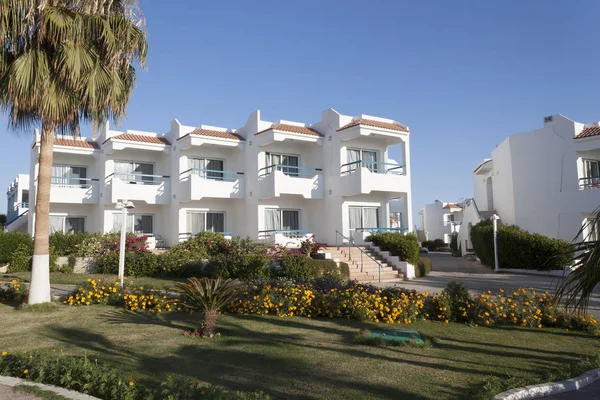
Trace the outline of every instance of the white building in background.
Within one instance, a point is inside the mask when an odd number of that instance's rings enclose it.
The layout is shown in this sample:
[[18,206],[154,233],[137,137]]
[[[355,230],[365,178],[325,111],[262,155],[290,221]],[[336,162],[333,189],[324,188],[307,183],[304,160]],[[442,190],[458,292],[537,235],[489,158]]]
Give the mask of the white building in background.
[[434,203],[425,205],[419,212],[421,227],[426,241],[427,240],[443,239],[445,243],[450,244],[452,239],[452,235],[459,232],[462,219],[462,206],[455,203],[449,203],[436,200]]
[[504,224],[515,224],[523,229],[550,237],[570,241],[575,238],[585,222],[600,205],[600,123],[585,124],[573,121],[561,115],[545,116],[542,128],[532,131],[510,136],[492,151],[492,157],[484,160],[476,167],[473,173],[475,209],[479,210],[479,217],[496,212]]
[[[134,233],[158,236],[171,245],[199,231],[215,231],[284,243],[314,233],[317,240],[331,244],[352,237],[360,243],[370,231],[390,228],[407,230],[412,226],[409,133],[409,128],[393,120],[364,115],[354,117],[341,115],[331,108],[323,112],[321,121],[310,125],[291,121],[270,122],[261,120],[259,111],[252,113],[245,125],[237,130],[204,125],[187,127],[174,119],[167,134],[127,130],[123,132],[106,128],[96,139],[60,137],[55,139],[50,214],[51,231],[75,232],[79,231],[108,232],[120,230],[121,216],[115,205],[119,199],[131,200],[136,207],[128,215],[127,228]],[[30,195],[33,212],[36,190],[40,139],[37,133],[30,159]],[[390,147],[400,146],[401,159],[396,161],[388,157]],[[391,213],[389,204],[391,199],[400,199],[399,208]],[[33,233],[35,213],[30,212],[28,232]]]
[[9,186],[7,190],[7,208],[5,230],[9,232],[18,231],[27,232],[27,216],[29,208],[29,174],[18,174],[17,176]]

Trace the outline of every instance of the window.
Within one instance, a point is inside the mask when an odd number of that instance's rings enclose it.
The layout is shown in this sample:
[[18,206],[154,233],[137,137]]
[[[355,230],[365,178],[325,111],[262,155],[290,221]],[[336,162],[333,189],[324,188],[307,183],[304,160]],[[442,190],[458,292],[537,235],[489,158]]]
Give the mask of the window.
[[29,192],[28,190],[24,190],[22,193],[22,197],[21,206],[22,207],[26,208],[29,207]]
[[581,182],[584,188],[592,188],[592,187],[596,188],[600,187],[600,161],[596,160],[589,160],[585,159],[587,160],[583,160],[584,164],[584,174],[585,174],[584,178]]
[[393,228],[401,228],[402,226],[402,213],[400,212],[390,212],[390,227]]
[[357,229],[368,228],[379,228],[379,223],[378,208],[374,207],[349,207],[349,229],[352,231]]
[[347,159],[346,170],[342,172],[352,173],[360,167],[364,167],[373,172],[377,172],[377,152],[370,150],[355,149],[347,148]]
[[122,161],[116,161],[114,163],[114,175],[125,182],[135,184],[155,184],[159,183],[155,180],[154,173],[154,165],[150,163],[146,163]]
[[275,209],[265,209],[265,231],[274,231],[278,230],[291,231],[300,230],[299,217],[299,210]]
[[188,232],[194,234],[200,232],[206,231],[219,233],[223,233],[225,230],[225,212],[187,212],[187,226]]
[[[136,234],[154,234],[153,225],[153,215],[135,214],[128,214],[126,221],[127,221],[126,230],[128,232],[132,232]],[[122,215],[119,213],[117,214],[113,214],[113,232],[121,232],[121,219]]]
[[188,158],[188,164],[189,168],[194,170],[193,172],[206,179],[223,180],[224,176],[223,172],[224,170],[224,160],[201,158]]
[[285,174],[291,176],[298,176],[299,168],[299,157],[294,155],[289,155],[272,153],[266,152],[266,167],[273,167],[267,169],[267,173],[277,170],[281,171]]
[[56,164],[53,164],[52,169],[52,177],[51,184],[56,186],[67,187],[87,187],[87,167]]
[[65,233],[80,233],[85,231],[85,217],[78,217],[62,216],[50,215],[50,233],[60,232]]

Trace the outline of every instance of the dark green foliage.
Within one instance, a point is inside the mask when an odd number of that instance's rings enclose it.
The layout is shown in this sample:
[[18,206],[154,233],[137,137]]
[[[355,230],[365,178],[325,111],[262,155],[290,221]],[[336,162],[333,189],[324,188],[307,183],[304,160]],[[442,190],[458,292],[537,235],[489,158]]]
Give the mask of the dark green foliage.
[[341,281],[349,279],[349,270],[342,272],[342,268],[337,265],[334,261],[330,260],[314,259],[301,255],[289,255],[280,259],[280,268],[274,271],[275,277],[283,277],[292,279],[298,282],[308,282],[321,277],[327,276]]
[[31,269],[32,249],[28,245],[24,243],[20,243],[16,249],[12,252],[7,272],[12,273],[26,271],[32,270]]
[[415,274],[417,278],[422,277],[430,273],[432,269],[432,263],[430,258],[425,257],[421,257],[418,262],[415,269]]
[[453,256],[458,257],[462,256],[461,255],[459,242],[458,244],[458,236],[456,233],[452,235],[451,240],[450,246]]
[[32,255],[33,249],[33,241],[30,235],[26,233],[16,232],[6,232],[0,231],[0,265],[10,262],[13,252],[19,248],[21,244],[22,245],[29,249]]
[[[130,252],[125,252],[125,276],[156,276],[159,272],[158,255],[148,252],[142,252],[138,253]],[[119,252],[111,252],[97,258],[96,265],[97,272],[103,274],[118,274],[119,258]]]
[[219,253],[212,257],[207,267],[210,271],[214,271],[215,276],[225,278],[231,278],[244,279],[256,277],[265,277],[269,275],[269,270],[268,265],[271,260],[267,253],[267,249],[263,246],[254,242],[249,238],[244,238],[235,237],[227,241],[227,246]]
[[349,266],[348,264],[344,262],[340,262],[339,265],[340,270],[340,274],[347,279],[351,278],[350,277],[350,273]]
[[[539,234],[532,234],[513,225],[509,226],[498,224],[498,253],[500,268],[514,268],[544,270],[561,269],[568,265],[573,253],[573,246],[566,241],[549,238]],[[474,251],[483,264],[492,267],[494,263],[493,227],[491,221],[484,221],[472,227],[471,235]]]
[[440,251],[446,251],[447,245],[443,240],[438,238],[439,239],[424,241],[421,243],[422,247],[426,247],[429,251],[435,252]]
[[393,233],[388,232],[386,233],[382,233],[374,234],[368,237],[367,240],[372,242],[382,250],[391,252],[393,256],[398,256],[402,261],[406,261],[413,265],[417,265],[419,258],[419,243],[416,235],[411,233],[407,234]]
[[248,393],[240,392],[230,392],[217,387],[208,386],[189,380],[176,380],[170,377],[157,388],[148,387],[139,382],[134,382],[124,376],[123,372],[119,370],[85,357],[75,357],[56,355],[58,353],[34,352],[30,354],[10,354],[0,357],[0,375],[16,377],[30,381],[54,385],[104,399],[127,400],[158,400],[167,399],[190,400],[201,399],[238,400],[267,400],[271,398],[261,392]]
[[463,312],[468,307],[468,303],[470,299],[470,295],[468,289],[464,286],[462,282],[452,281],[451,280],[443,291],[443,294],[447,299],[450,305],[449,310],[450,314],[449,320],[453,322],[465,322],[467,319]]
[[78,233],[70,233],[54,232],[49,238],[50,247],[54,249],[54,250],[58,256],[66,256],[73,255],[77,254],[82,243],[84,243],[89,240],[92,235],[86,232]]

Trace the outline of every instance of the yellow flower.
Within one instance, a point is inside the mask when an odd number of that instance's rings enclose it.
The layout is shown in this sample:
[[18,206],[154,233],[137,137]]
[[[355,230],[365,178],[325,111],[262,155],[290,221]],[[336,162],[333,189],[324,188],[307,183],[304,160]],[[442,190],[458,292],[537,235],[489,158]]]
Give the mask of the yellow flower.
[[132,381],[130,381],[129,384],[129,386],[134,386],[134,382]]
[[6,350],[5,352],[4,350],[1,354],[2,356],[6,356],[7,354]]
[[23,372],[25,373],[23,374],[28,374],[29,370],[27,369],[26,368]]

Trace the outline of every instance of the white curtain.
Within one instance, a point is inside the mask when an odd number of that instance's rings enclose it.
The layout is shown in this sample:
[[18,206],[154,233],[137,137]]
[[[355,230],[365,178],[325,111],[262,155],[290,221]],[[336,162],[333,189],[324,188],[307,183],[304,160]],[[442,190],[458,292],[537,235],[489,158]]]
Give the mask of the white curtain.
[[213,232],[225,232],[224,223],[224,213],[206,213],[206,230]]
[[374,163],[377,161],[377,152],[373,151],[369,151],[363,150],[362,153],[362,157],[363,165],[371,171],[374,172],[378,171],[377,170],[377,164]]
[[[346,162],[350,165],[346,165],[346,170],[341,172],[352,172],[356,170],[359,166],[357,162],[360,160],[360,152],[359,150],[351,149],[347,149],[347,158]],[[355,164],[350,164],[350,163],[354,163]]]
[[378,218],[378,209],[376,208],[364,208],[363,211],[364,215],[363,220],[363,228],[377,228],[379,227]]
[[276,230],[281,230],[281,217],[280,210],[276,209],[265,209],[265,230],[269,231]]
[[362,209],[359,207],[349,207],[349,229],[355,229],[362,228]]
[[196,233],[201,232],[205,230],[205,213],[187,213],[187,226],[188,232],[195,234]]
[[50,234],[57,232],[63,232],[64,220],[65,217],[61,216],[50,216],[49,219],[50,227],[49,225],[50,230]]

